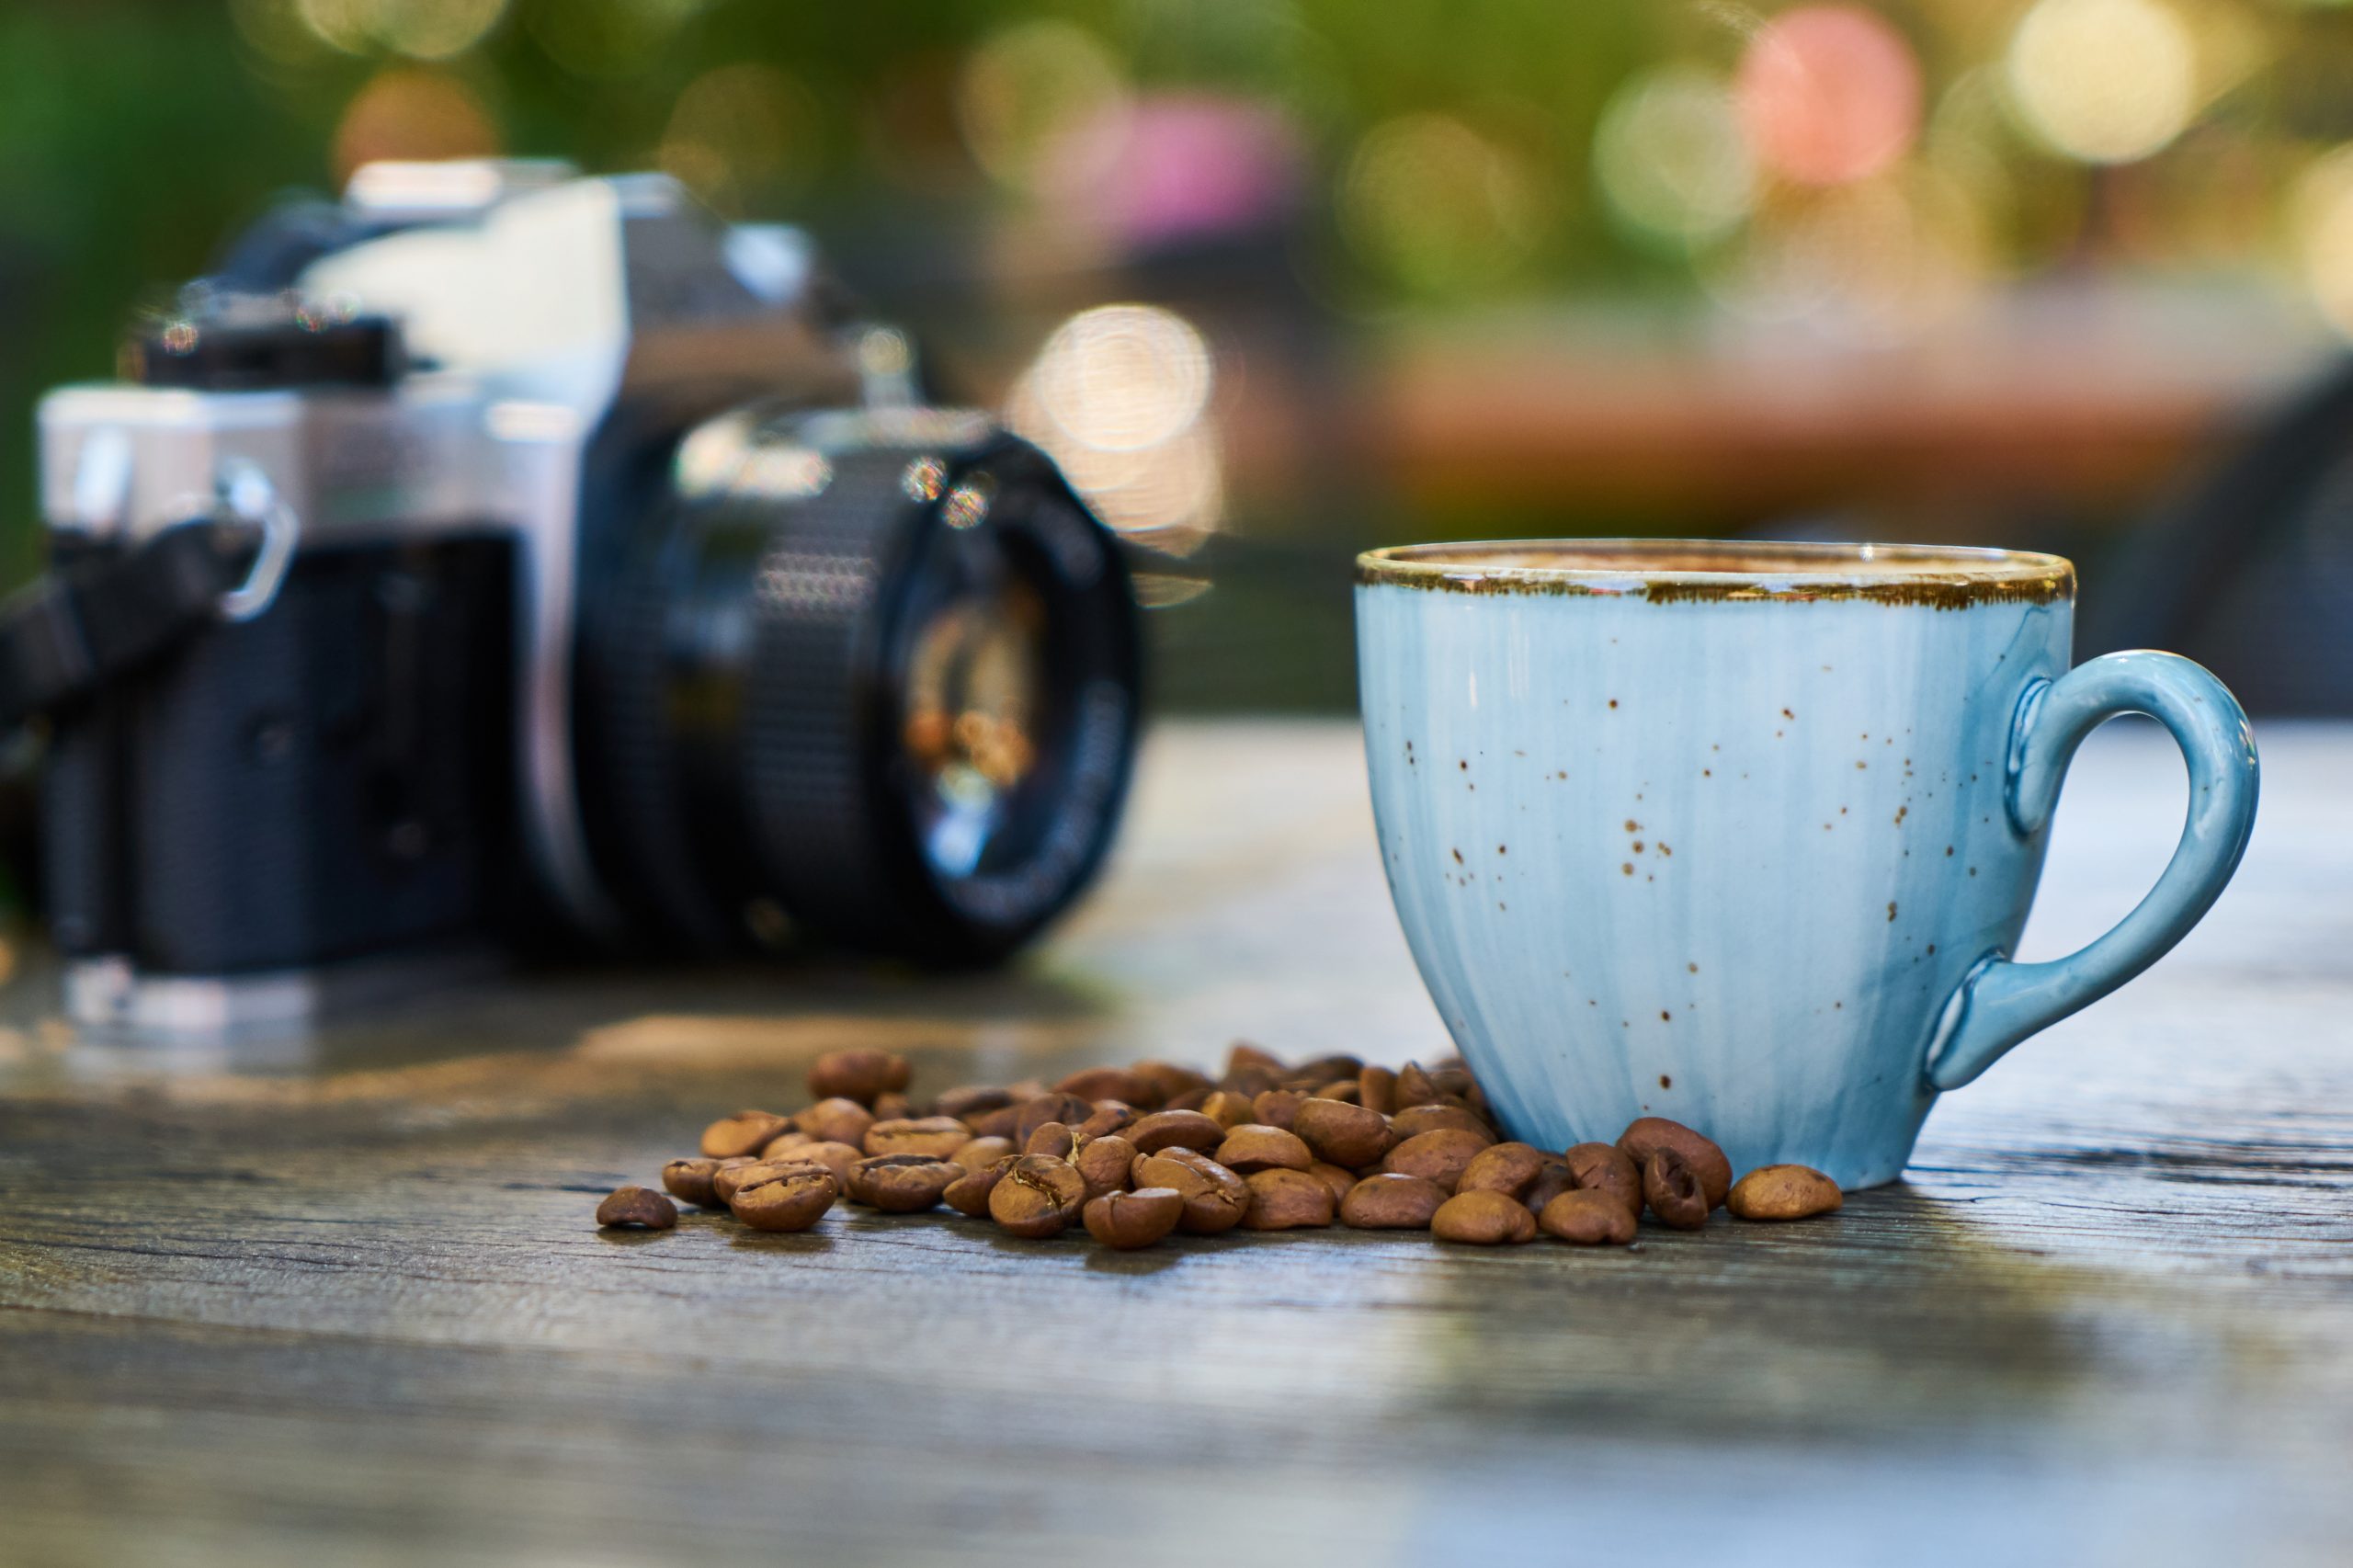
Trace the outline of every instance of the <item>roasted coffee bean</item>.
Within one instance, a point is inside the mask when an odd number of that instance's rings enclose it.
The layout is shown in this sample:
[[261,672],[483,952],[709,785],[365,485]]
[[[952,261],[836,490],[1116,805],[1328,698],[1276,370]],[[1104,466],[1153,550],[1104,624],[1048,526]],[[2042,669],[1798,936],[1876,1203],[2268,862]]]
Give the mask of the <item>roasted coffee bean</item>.
[[1081,1212],[1087,1197],[1086,1179],[1067,1162],[1048,1157],[1025,1155],[1011,1162],[989,1195],[989,1214],[1005,1231],[1026,1239],[1045,1239],[1061,1233]]
[[1446,1127],[1406,1139],[1389,1151],[1381,1166],[1384,1171],[1420,1176],[1436,1183],[1449,1192],[1454,1192],[1464,1171],[1488,1142],[1477,1133]]
[[1560,1157],[1520,1142],[1495,1143],[1481,1150],[1470,1162],[1456,1183],[1456,1191],[1490,1190],[1501,1192],[1526,1205],[1536,1180],[1548,1170],[1568,1171],[1564,1161]]
[[846,1182],[847,1170],[865,1156],[860,1149],[845,1143],[828,1141],[813,1142],[791,1148],[775,1161],[764,1159],[764,1163],[814,1164],[831,1171],[839,1182]]
[[1006,1158],[1020,1153],[1007,1137],[976,1137],[964,1143],[948,1156],[952,1162],[961,1165],[968,1172],[983,1170]]
[[1147,1060],[1135,1062],[1131,1070],[1150,1085],[1153,1092],[1148,1101],[1134,1101],[1139,1107],[1160,1108],[1177,1096],[1198,1091],[1207,1091],[1214,1086],[1213,1080],[1199,1071],[1162,1061]]
[[1478,1087],[1468,1069],[1457,1059],[1430,1064],[1426,1070],[1428,1080],[1440,1096],[1458,1098],[1467,1102],[1479,1096]]
[[871,1108],[877,1120],[912,1119],[916,1114],[912,1099],[907,1095],[894,1091],[887,1091],[874,1097]]
[[944,1091],[937,1096],[933,1108],[934,1114],[950,1116],[969,1121],[972,1118],[1012,1106],[1014,1102],[1008,1091],[1001,1086],[970,1085],[957,1086]]
[[831,1051],[819,1056],[808,1073],[809,1092],[813,1099],[846,1097],[870,1106],[884,1092],[904,1091],[911,1081],[911,1067],[904,1057],[875,1050],[858,1049]]
[[846,1182],[851,1199],[892,1214],[915,1212],[936,1207],[948,1187],[967,1175],[963,1168],[945,1159],[917,1154],[888,1154],[866,1158],[851,1167]]
[[972,1138],[971,1131],[962,1121],[948,1117],[878,1120],[866,1132],[861,1145],[868,1155],[918,1154],[945,1159]]
[[1307,1091],[1309,1096],[1353,1104],[1357,1102],[1358,1092],[1358,1084],[1355,1077],[1328,1081]]
[[1006,1086],[1012,1104],[1017,1108],[1031,1100],[1056,1092],[1041,1079],[1025,1079]]
[[1090,1103],[1111,1098],[1132,1106],[1154,1096],[1150,1083],[1130,1068],[1104,1066],[1083,1070],[1066,1076],[1057,1086],[1060,1092],[1075,1096]]
[[1269,1090],[1255,1097],[1252,1103],[1250,1122],[1290,1131],[1299,1108],[1308,1096],[1297,1091],[1285,1089]]
[[[746,1173],[770,1163],[748,1157],[736,1157],[722,1161],[712,1178],[714,1195],[722,1205],[730,1204],[738,1183]],[[779,1165],[797,1162],[775,1162]]]
[[[1227,1089],[1216,1089],[1208,1095],[1199,1108],[1199,1112],[1227,1129],[1256,1120],[1256,1099],[1265,1096],[1252,1096]],[[1173,1110],[1163,1114],[1181,1114]]]
[[1008,1153],[983,1168],[965,1167],[968,1174],[949,1185],[942,1194],[943,1201],[957,1211],[972,1218],[990,1217],[990,1198],[995,1187],[1019,1156]]
[[1514,1244],[1533,1241],[1537,1233],[1536,1217],[1514,1199],[1495,1191],[1458,1192],[1438,1208],[1431,1221],[1432,1234],[1441,1241],[1483,1245]]
[[1185,1213],[1179,1227],[1190,1234],[1217,1234],[1239,1223],[1248,1210],[1250,1190],[1244,1178],[1206,1155],[1183,1147],[1172,1147],[1161,1153],[1141,1155],[1132,1173],[1137,1187],[1164,1187],[1176,1189],[1184,1197]]
[[1643,1193],[1650,1210],[1663,1223],[1680,1230],[1695,1230],[1703,1226],[1711,1209],[1699,1176],[1678,1150],[1665,1143],[1653,1145],[1643,1166]]
[[1369,1065],[1359,1070],[1357,1103],[1384,1115],[1392,1114],[1395,1108],[1394,1092],[1397,1075],[1393,1071],[1381,1066]]
[[1067,1159],[1076,1146],[1075,1134],[1070,1126],[1057,1122],[1050,1122],[1038,1127],[1025,1142],[1021,1151],[1024,1154],[1041,1155]]
[[1131,1171],[1138,1153],[1131,1142],[1120,1134],[1111,1133],[1083,1142],[1071,1157],[1071,1164],[1085,1177],[1090,1198],[1129,1187]]
[[1448,1194],[1436,1184],[1423,1177],[1392,1173],[1374,1175],[1355,1183],[1340,1203],[1339,1217],[1344,1223],[1356,1229],[1427,1229],[1438,1210],[1448,1200]]
[[1317,1160],[1311,1163],[1308,1171],[1332,1189],[1336,1202],[1344,1199],[1358,1179],[1353,1172],[1327,1162]]
[[838,1096],[823,1100],[798,1113],[794,1118],[795,1127],[816,1140],[859,1145],[878,1119],[866,1106],[852,1098]]
[[1561,1193],[1579,1189],[1575,1176],[1564,1162],[1546,1165],[1526,1189],[1518,1195],[1523,1203],[1540,1215],[1543,1206]]
[[821,1141],[796,1128],[772,1140],[758,1152],[757,1157],[763,1160],[780,1157],[796,1149],[813,1145]]
[[1344,1079],[1355,1083],[1365,1065],[1359,1057],[1347,1053],[1333,1053],[1311,1059],[1290,1069],[1291,1075],[1312,1079],[1318,1084],[1326,1084]]
[[1225,1137],[1226,1128],[1211,1116],[1197,1111],[1160,1111],[1139,1119],[1123,1131],[1123,1136],[1142,1153],[1151,1154],[1171,1147],[1184,1147],[1207,1153],[1214,1152]]
[[1617,1143],[1639,1167],[1646,1167],[1650,1153],[1659,1146],[1672,1147],[1685,1159],[1699,1183],[1711,1210],[1723,1204],[1733,1180],[1732,1167],[1722,1150],[1711,1140],[1692,1129],[1665,1118],[1644,1116],[1630,1124]]
[[1398,1111],[1438,1100],[1440,1093],[1420,1063],[1410,1062],[1397,1072],[1392,1087],[1393,1115]]
[[840,1190],[829,1173],[817,1166],[794,1166],[772,1170],[745,1184],[734,1194],[729,1208],[738,1220],[753,1229],[772,1232],[797,1232],[808,1230],[832,1207]]
[[716,1158],[746,1157],[756,1153],[773,1139],[793,1128],[786,1118],[766,1111],[748,1108],[710,1125],[701,1135],[699,1150],[703,1155]]
[[1219,1163],[1245,1176],[1271,1168],[1284,1168],[1303,1173],[1314,1163],[1307,1145],[1293,1133],[1270,1125],[1246,1124],[1230,1130],[1212,1155]]
[[1558,1194],[1543,1205],[1538,1215],[1538,1226],[1545,1233],[1575,1245],[1628,1245],[1637,1238],[1636,1215],[1609,1192],[1600,1188],[1576,1188]]
[[712,1179],[722,1165],[717,1159],[705,1156],[672,1160],[665,1166],[662,1176],[664,1187],[676,1199],[707,1209],[723,1208],[725,1202],[713,1192]]
[[1241,1222],[1244,1228],[1263,1231],[1328,1227],[1332,1223],[1337,1205],[1328,1186],[1303,1170],[1278,1166],[1260,1169],[1245,1178],[1249,1193],[1248,1208]]
[[1149,1245],[1162,1239],[1179,1222],[1184,1211],[1183,1195],[1171,1188],[1156,1187],[1137,1190],[1107,1192],[1089,1200],[1083,1209],[1083,1221],[1091,1237],[1105,1245],[1125,1251]]
[[986,1111],[978,1111],[958,1119],[963,1119],[974,1137],[1003,1137],[1010,1143],[1016,1142],[1021,1108],[1020,1104],[1012,1104]]
[[1230,1047],[1224,1068],[1224,1076],[1230,1078],[1245,1071],[1256,1070],[1282,1074],[1286,1067],[1279,1057],[1246,1040],[1235,1040]]
[[1434,1103],[1426,1103],[1399,1111],[1391,1118],[1392,1135],[1401,1141],[1429,1131],[1449,1129],[1470,1132],[1491,1143],[1496,1141],[1497,1133],[1491,1124],[1463,1108]]
[[1577,1144],[1567,1151],[1564,1157],[1580,1188],[1603,1191],[1619,1202],[1638,1218],[1643,1206],[1641,1169],[1628,1153],[1615,1144],[1595,1142]]
[[1214,1087],[1203,1087],[1180,1092],[1164,1101],[1161,1108],[1169,1110],[1187,1109],[1199,1109],[1216,1091]]
[[1836,1182],[1821,1172],[1802,1165],[1784,1164],[1754,1168],[1731,1187],[1725,1205],[1735,1217],[1752,1221],[1791,1221],[1836,1211],[1843,1206],[1843,1194]]
[[1108,1098],[1094,1102],[1093,1112],[1073,1130],[1081,1142],[1124,1131],[1143,1114],[1126,1102]]
[[1337,1101],[1311,1099],[1301,1104],[1291,1130],[1319,1159],[1351,1169],[1361,1169],[1378,1163],[1390,1147],[1388,1119],[1376,1111]]
[[1085,1122],[1093,1112],[1092,1102],[1054,1090],[1026,1100],[1018,1108],[1014,1137],[1024,1146],[1039,1127],[1054,1122],[1074,1127]]
[[678,1211],[669,1197],[638,1186],[625,1186],[615,1190],[600,1203],[596,1212],[596,1222],[599,1228],[640,1228],[651,1231],[667,1230],[676,1226]]
[[1290,1086],[1285,1074],[1272,1068],[1247,1066],[1230,1074],[1220,1081],[1219,1087],[1245,1100],[1255,1099],[1257,1095],[1276,1088]]

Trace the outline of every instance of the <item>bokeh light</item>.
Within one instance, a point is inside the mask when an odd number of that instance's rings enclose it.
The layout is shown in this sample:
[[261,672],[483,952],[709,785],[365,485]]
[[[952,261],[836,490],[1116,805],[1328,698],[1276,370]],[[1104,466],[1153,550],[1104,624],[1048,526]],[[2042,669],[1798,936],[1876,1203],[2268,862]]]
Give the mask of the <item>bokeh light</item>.
[[2040,0],[2021,20],[2011,40],[2006,64],[2013,103],[2024,127],[2054,150],[2085,162],[2112,164],[2143,159],[2173,141],[2187,127],[2198,103],[2199,68],[2193,37],[2178,15],[2156,0]]
[[1802,324],[1824,336],[1867,346],[1891,345],[1916,336],[1983,298],[1990,270],[1985,234],[1977,210],[1956,183],[1933,167],[1908,164],[1874,179],[1809,191],[1761,211],[1737,251],[1702,274],[1717,301],[1752,320]]
[[966,60],[956,85],[956,116],[972,157],[987,174],[1015,190],[1074,192],[1099,180],[1120,154],[1131,97],[1122,69],[1096,36],[1071,23],[1042,19],[1005,28],[983,40]]
[[383,159],[433,159],[490,155],[501,151],[501,138],[494,120],[478,95],[462,81],[443,72],[404,66],[385,69],[368,82],[347,106],[336,127],[332,153],[338,179],[346,179],[360,165]]
[[2341,332],[2353,336],[2353,144],[2338,148],[2315,161],[2298,180],[2293,199],[2295,228],[2306,283],[2322,312]]
[[741,62],[715,68],[696,78],[679,96],[655,155],[658,165],[723,213],[740,217],[759,203],[804,184],[816,166],[818,112],[808,90],[785,71],[766,64]]
[[1907,152],[1918,131],[1924,97],[1920,68],[1905,38],[1882,17],[1853,5],[1806,6],[1780,14],[1754,32],[1741,59],[1733,87],[1739,116],[1758,161],[1779,176],[1806,185],[1833,185],[1866,178],[1888,169]]
[[353,54],[364,53],[372,47],[377,0],[295,0],[295,12],[313,36],[335,50]]
[[399,52],[422,60],[445,60],[461,53],[480,41],[498,21],[506,9],[506,0],[377,0],[373,32],[386,46]]
[[1756,200],[1756,173],[1724,79],[1696,66],[1674,65],[1630,79],[1608,102],[1596,129],[1594,174],[1610,214],[1639,235],[1664,239],[1681,248],[1698,248],[1722,237],[1746,219]]
[[1525,155],[1449,115],[1421,112],[1383,121],[1367,132],[1351,158],[1338,194],[1342,226],[1360,256],[1415,290],[1443,292],[1493,281],[1513,272],[1535,248],[1541,210],[1538,174]]
[[1210,404],[1213,383],[1212,356],[1198,330],[1178,314],[1156,306],[1120,304],[1087,310],[1068,320],[1051,335],[1007,400],[1011,427],[1047,450],[1109,527],[1171,553],[1187,553],[1218,524],[1222,507],[1222,462]]

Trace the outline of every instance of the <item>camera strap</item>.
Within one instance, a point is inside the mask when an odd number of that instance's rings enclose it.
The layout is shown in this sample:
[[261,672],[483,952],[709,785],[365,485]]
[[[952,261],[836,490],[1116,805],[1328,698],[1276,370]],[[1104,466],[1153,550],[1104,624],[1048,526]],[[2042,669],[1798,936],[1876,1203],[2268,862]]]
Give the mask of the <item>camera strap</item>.
[[208,626],[236,616],[236,595],[248,588],[270,540],[267,522],[230,515],[206,517],[165,528],[127,551],[93,556],[52,571],[0,605],[0,729],[65,706],[156,660]]

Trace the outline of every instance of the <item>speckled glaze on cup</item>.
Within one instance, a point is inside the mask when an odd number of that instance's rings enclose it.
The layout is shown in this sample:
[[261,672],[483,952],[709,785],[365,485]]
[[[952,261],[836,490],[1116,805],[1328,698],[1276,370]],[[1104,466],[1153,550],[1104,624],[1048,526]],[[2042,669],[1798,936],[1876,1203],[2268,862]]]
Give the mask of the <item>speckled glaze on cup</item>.
[[[2211,905],[2236,866],[2254,820],[2258,765],[2243,712],[2210,673],[2170,653],[2117,653],[2068,669],[2075,572],[2058,557],[1994,551],[1692,541],[1581,540],[1410,547],[1359,557],[1357,595],[1360,693],[1381,847],[1401,923],[1438,1009],[1513,1136],[1552,1149],[1615,1136],[1635,1116],[1665,1114],[1709,1132],[1741,1171],[1780,1161],[1814,1165],[1851,1189],[1895,1178],[1938,1091],[1962,1085],[2018,1040],[2120,985],[2167,950]],[[2051,812],[2074,748],[2097,723],[2126,710],[2154,714],[2183,746],[2191,782],[2189,818],[2175,858],[2140,907],[2092,946],[2051,964],[2010,962],[2041,868]]]

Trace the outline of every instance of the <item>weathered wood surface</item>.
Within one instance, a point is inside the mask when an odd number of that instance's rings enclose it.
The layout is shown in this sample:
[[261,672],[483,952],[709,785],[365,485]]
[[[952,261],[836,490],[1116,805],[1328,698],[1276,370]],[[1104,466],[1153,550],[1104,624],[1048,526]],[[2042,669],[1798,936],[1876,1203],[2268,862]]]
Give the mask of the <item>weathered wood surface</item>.
[[[826,972],[774,981],[626,975],[543,980],[377,1021],[268,1071],[76,1044],[40,1025],[37,973],[8,991],[20,1027],[0,1033],[0,1560],[10,1563],[376,1562],[920,1563],[1630,1562],[2344,1562],[2353,1531],[2353,729],[2267,731],[2265,812],[2242,878],[2186,947],[2138,984],[2029,1045],[1938,1111],[1906,1185],[1855,1198],[1835,1221],[1649,1236],[1633,1253],[1442,1250],[1423,1238],[1343,1233],[1217,1238],[1128,1256],[1005,1240],[973,1221],[841,1214],[807,1237],[763,1237],[690,1215],[672,1235],[616,1238],[589,1228],[597,1194],[654,1172],[716,1112],[790,1100],[810,1052],[846,1040],[906,1045],[930,1085],[1141,1054],[1213,1056],[1231,1036],[1398,1059],[1444,1049],[1381,889],[1352,729],[1240,725],[1169,727],[1154,741],[1132,832],[1104,896],[1019,975],[946,983]],[[2030,951],[2057,952],[2120,914],[2161,865],[2179,821],[2180,771],[2158,735],[2111,729],[2086,749],[2064,803]]]

